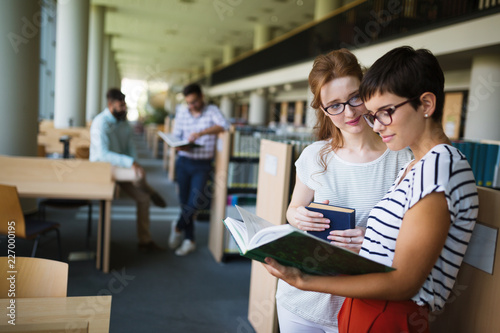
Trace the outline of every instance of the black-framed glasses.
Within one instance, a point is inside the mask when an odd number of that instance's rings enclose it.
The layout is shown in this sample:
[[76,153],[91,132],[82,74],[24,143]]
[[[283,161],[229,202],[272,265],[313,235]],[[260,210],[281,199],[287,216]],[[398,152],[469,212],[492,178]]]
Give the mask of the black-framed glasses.
[[363,104],[364,104],[359,95],[360,94],[356,94],[356,95],[352,97],[346,102],[335,103],[331,105],[326,107],[326,108],[322,107],[323,111],[324,111],[330,115],[336,115],[341,114],[345,109],[345,105],[349,105],[352,107],[357,107]]
[[399,104],[384,108],[377,111],[373,114],[369,113],[362,115],[365,119],[369,126],[373,128],[375,123],[375,118],[381,125],[387,126],[392,123],[392,115],[396,110],[398,108],[420,97],[421,96],[416,96],[405,101]]

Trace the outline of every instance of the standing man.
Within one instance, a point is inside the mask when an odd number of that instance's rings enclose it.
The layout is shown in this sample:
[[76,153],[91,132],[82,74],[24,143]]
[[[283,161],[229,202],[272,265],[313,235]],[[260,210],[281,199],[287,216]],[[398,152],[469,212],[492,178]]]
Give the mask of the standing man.
[[166,203],[160,195],[147,184],[145,172],[142,166],[138,165],[136,152],[133,140],[133,131],[127,120],[127,106],[125,102],[125,96],[118,88],[110,88],[106,95],[108,107],[93,119],[90,131],[91,140],[89,161],[97,161],[108,162],[112,164],[113,176],[118,185],[137,202],[137,232],[139,240],[138,247],[141,251],[163,250],[151,239],[149,210],[150,200],[159,207],[166,207]]
[[194,218],[201,202],[205,202],[210,193],[205,193],[205,186],[212,170],[212,165],[215,149],[217,134],[228,129],[228,123],[216,105],[205,104],[200,86],[196,84],[190,84],[184,88],[183,93],[188,107],[180,107],[176,114],[173,132],[174,135],[181,139],[186,139],[200,146],[179,149],[176,164],[176,178],[179,189],[179,200],[181,204],[181,214],[177,223],[172,223],[169,245],[171,249],[176,249],[175,254],[182,257],[195,250],[194,231]]

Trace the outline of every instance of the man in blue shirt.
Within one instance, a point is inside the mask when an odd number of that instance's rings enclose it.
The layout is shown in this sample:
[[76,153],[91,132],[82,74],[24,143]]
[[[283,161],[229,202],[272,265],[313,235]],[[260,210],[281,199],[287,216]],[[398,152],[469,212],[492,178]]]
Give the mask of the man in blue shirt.
[[126,118],[127,108],[125,101],[125,96],[118,88],[111,88],[106,94],[108,107],[93,119],[90,131],[91,140],[89,161],[96,161],[109,162],[112,166],[114,178],[118,185],[137,202],[137,230],[139,241],[138,248],[143,251],[162,250],[160,246],[153,242],[150,232],[150,222],[149,211],[150,201],[160,207],[166,207],[166,203],[160,195],[147,184],[145,172],[142,166],[137,162],[137,155],[133,141],[133,131]]

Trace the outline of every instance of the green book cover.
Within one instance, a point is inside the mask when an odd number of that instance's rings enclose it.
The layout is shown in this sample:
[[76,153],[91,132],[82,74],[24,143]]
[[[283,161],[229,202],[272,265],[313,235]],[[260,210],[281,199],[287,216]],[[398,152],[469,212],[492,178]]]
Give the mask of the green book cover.
[[241,255],[254,260],[264,262],[265,257],[270,257],[275,259],[283,265],[296,267],[308,274],[321,275],[328,275],[345,274],[352,275],[381,272],[388,272],[394,270],[393,268],[376,262],[345,249],[334,245],[317,237],[311,235],[288,224],[277,226],[237,206],[243,221],[239,221],[228,217],[223,221],[238,246]]

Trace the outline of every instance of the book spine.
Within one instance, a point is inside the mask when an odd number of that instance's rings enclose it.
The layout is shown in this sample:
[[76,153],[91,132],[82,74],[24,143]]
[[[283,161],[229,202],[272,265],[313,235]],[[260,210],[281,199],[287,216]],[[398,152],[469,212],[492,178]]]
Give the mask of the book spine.
[[495,169],[498,157],[499,150],[499,146],[496,144],[487,144],[484,170],[483,181],[483,185],[487,187],[492,187],[495,174]]

